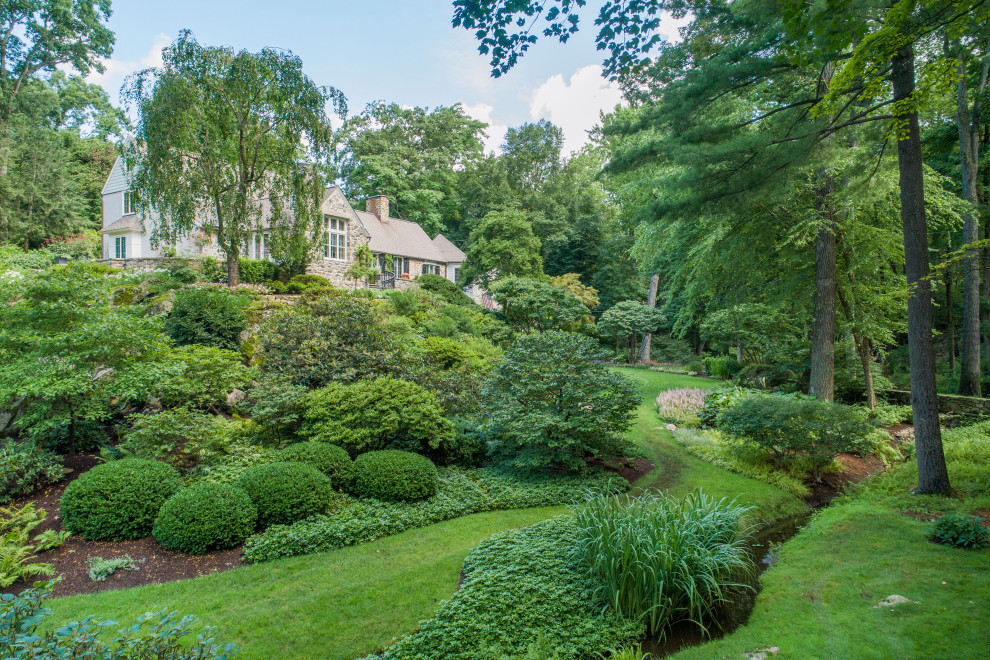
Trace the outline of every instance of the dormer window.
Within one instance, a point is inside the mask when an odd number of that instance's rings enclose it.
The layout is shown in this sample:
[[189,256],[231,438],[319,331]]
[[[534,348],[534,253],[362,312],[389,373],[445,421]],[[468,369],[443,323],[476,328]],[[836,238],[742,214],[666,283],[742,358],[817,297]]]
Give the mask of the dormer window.
[[327,236],[324,251],[324,255],[326,259],[337,260],[342,261],[346,260],[347,238],[347,220],[325,216],[325,225]]
[[135,204],[136,200],[135,194],[131,191],[125,191],[123,194],[123,215],[128,215],[135,214],[136,212]]

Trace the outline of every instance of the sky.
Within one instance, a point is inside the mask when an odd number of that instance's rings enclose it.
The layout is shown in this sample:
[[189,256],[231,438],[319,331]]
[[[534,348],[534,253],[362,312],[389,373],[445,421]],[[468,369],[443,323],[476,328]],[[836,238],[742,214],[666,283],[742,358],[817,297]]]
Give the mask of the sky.
[[[536,43],[511,72],[497,79],[490,78],[488,59],[477,52],[477,44],[470,32],[450,26],[453,10],[451,0],[264,0],[114,0],[109,25],[116,35],[115,49],[103,74],[92,74],[89,79],[107,89],[113,102],[119,103],[119,89],[129,73],[161,63],[161,48],[176,38],[181,29],[190,29],[200,43],[256,51],[268,46],[290,50],[302,59],[304,72],[318,84],[336,87],[347,97],[350,115],[362,111],[368,103],[376,100],[429,108],[461,102],[468,114],[489,124],[486,150],[497,151],[507,128],[546,118],[563,128],[566,152],[578,151],[587,141],[587,131],[597,123],[600,111],[610,112],[622,99],[618,87],[601,77],[602,53],[595,49],[593,19],[598,10],[593,0],[582,18],[582,30],[565,45],[548,39]],[[659,31],[675,39],[677,23],[667,19]]]

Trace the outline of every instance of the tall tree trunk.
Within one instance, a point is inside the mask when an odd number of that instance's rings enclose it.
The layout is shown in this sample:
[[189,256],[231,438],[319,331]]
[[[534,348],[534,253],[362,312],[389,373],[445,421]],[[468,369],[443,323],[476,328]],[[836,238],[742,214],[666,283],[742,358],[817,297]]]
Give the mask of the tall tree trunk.
[[815,255],[815,275],[814,320],[812,331],[811,366],[809,393],[825,401],[834,401],[834,362],[836,319],[835,307],[836,303],[836,227],[833,200],[836,184],[834,176],[829,172],[822,170],[818,172],[819,186],[816,196],[816,209],[819,215],[819,228],[816,240]]
[[240,283],[239,274],[239,250],[235,247],[229,247],[226,251],[227,259],[228,287],[235,287]]
[[946,265],[945,276],[946,321],[946,331],[948,339],[948,346],[950,370],[950,374],[954,376],[956,372],[956,331],[955,326],[951,263]]
[[978,209],[979,197],[977,188],[980,109],[980,95],[986,83],[986,73],[978,86],[971,118],[968,97],[968,84],[965,61],[961,59],[959,65],[959,75],[957,101],[957,122],[959,134],[963,198],[973,205],[965,214],[963,229],[964,255],[962,347],[959,394],[970,396],[981,396],[980,313],[980,249],[970,246],[978,240],[980,233]]
[[[638,357],[638,362],[644,364],[650,361],[652,333],[645,333],[643,338]],[[657,291],[659,282],[659,274],[653,274],[650,283],[647,303],[651,308],[656,306]]]
[[898,158],[901,211],[904,239],[906,277],[909,289],[908,316],[909,356],[912,406],[915,431],[918,472],[917,494],[943,493],[951,490],[940,435],[934,354],[932,342],[932,306],[929,273],[928,242],[924,198],[922,156],[918,116],[911,99],[915,89],[914,54],[912,45],[908,43],[901,47],[892,59],[892,81],[895,106],[901,110],[896,118],[900,133],[898,137]]

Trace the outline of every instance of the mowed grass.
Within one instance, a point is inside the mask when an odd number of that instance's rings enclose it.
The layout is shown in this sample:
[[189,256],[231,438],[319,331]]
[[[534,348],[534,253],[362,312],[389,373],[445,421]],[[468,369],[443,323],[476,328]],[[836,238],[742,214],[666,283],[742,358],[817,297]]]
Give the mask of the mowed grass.
[[464,557],[471,548],[494,533],[525,526],[566,512],[563,506],[475,514],[338,550],[242,567],[231,571],[183,581],[57,599],[51,602],[53,627],[94,613],[129,626],[142,613],[167,609],[196,614],[203,623],[219,627],[218,639],[243,646],[238,659],[315,658],[350,660],[380,649],[412,631],[456,590]]
[[615,370],[639,384],[642,399],[634,425],[627,437],[646,451],[657,467],[635,483],[636,488],[664,490],[676,495],[681,495],[699,488],[716,497],[738,498],[739,503],[756,507],[757,513],[770,522],[804,514],[809,510],[806,504],[797,497],[778,488],[747,477],[730,472],[702,460],[688,453],[674,438],[656,414],[655,399],[659,393],[668,389],[691,387],[710,389],[722,384],[720,381],[629,367],[619,367]]

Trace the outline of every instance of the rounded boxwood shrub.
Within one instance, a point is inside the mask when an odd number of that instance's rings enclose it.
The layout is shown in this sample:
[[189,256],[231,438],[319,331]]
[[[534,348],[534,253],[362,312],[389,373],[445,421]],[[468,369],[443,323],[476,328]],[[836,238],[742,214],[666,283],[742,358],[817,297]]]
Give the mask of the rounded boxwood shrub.
[[179,473],[175,468],[154,460],[132,458],[98,465],[68,485],[59,504],[65,530],[91,540],[120,540],[146,537],[151,533],[155,520],[164,502],[178,491],[182,484]]
[[436,494],[438,488],[439,478],[436,467],[429,459],[414,453],[396,450],[370,451],[357,457],[354,462],[355,475],[354,493],[358,495],[386,501],[413,501],[427,498]]
[[291,445],[281,450],[277,455],[280,461],[305,463],[312,466],[330,478],[332,487],[349,489],[353,480],[353,462],[346,450],[341,447],[322,442],[300,442]]
[[283,461],[250,467],[238,478],[237,485],[245,490],[257,508],[259,526],[264,528],[274,524],[289,524],[323,512],[326,508],[333,493],[330,479],[309,464]]
[[216,549],[225,549],[239,545],[253,532],[257,519],[257,509],[245,491],[233,485],[203,482],[181,490],[169,498],[162,507],[154,524],[153,536],[166,549],[196,554],[200,554]]

